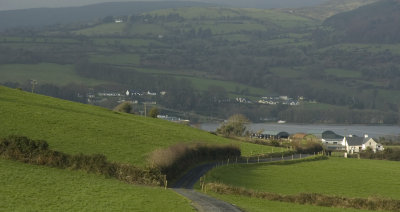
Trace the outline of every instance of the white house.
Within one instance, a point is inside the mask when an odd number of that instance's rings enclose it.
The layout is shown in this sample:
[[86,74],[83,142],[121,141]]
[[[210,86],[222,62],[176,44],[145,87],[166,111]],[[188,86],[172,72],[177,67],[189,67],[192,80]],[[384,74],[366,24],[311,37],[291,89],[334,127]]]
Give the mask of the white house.
[[357,153],[366,150],[368,147],[372,149],[374,152],[379,151],[383,151],[384,149],[383,145],[378,143],[372,138],[368,137],[367,133],[364,137],[351,136],[351,135],[344,138],[345,145],[346,147],[346,151],[349,153]]
[[321,141],[327,150],[331,150],[336,151],[345,150],[345,137],[337,134],[332,131],[330,131],[329,130],[321,133]]

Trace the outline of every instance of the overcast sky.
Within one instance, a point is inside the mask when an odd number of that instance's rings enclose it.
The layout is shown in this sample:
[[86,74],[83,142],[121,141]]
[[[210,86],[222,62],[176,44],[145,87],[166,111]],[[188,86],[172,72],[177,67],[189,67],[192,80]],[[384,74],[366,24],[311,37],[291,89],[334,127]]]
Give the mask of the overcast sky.
[[[29,8],[52,7],[58,7],[79,6],[92,4],[96,3],[107,2],[135,1],[164,1],[162,0],[0,0],[0,10],[6,10],[25,9]],[[289,7],[294,7],[309,6],[317,4],[328,0],[194,0],[192,1],[206,2],[219,3],[223,3],[231,5],[236,5],[248,7],[256,6],[257,5],[268,5],[267,8],[274,7],[278,8],[285,7],[281,5],[289,5]],[[266,8],[263,6],[261,6],[261,8]]]

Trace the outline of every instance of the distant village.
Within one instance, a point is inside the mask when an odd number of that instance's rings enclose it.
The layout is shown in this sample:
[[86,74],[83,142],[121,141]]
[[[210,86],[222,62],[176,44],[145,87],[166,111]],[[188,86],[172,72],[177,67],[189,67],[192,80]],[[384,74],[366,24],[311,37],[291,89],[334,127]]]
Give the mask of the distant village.
[[[151,97],[155,97],[159,95],[162,96],[166,95],[165,91],[158,92],[148,91],[143,91],[127,90],[123,93],[119,92],[108,91],[93,93],[95,92],[90,92],[86,95],[88,103],[94,103],[103,101],[107,100],[111,98],[119,103],[123,102],[128,101],[133,104],[145,103],[148,104],[156,104],[156,101],[148,101]],[[144,100],[141,102],[138,100],[140,99]]]
[[[93,104],[102,106],[107,107],[112,107],[112,104],[128,102],[134,105],[146,105],[148,106],[153,105],[153,106],[157,105],[157,101],[168,93],[165,91],[154,91],[148,90],[144,91],[133,89],[128,89],[122,92],[110,91],[94,92],[93,90],[87,93],[86,97],[89,104]],[[234,99],[228,99],[217,101],[222,104],[228,103],[247,104],[277,105],[284,105],[292,107],[297,106],[305,102],[315,103],[315,101],[307,101],[304,97],[300,97],[294,98],[287,96],[264,96],[255,101],[252,101],[247,98],[243,97],[237,97]],[[189,123],[189,120],[182,119],[178,117],[167,115],[169,114],[162,114],[158,118],[167,120],[172,122],[183,123]],[[138,111],[145,116],[145,111],[143,108],[143,111]],[[268,121],[276,121],[275,119],[273,120],[265,119],[261,120]],[[284,121],[278,121],[278,123],[284,123]]]
[[[139,100],[134,100],[133,97],[150,97],[163,96],[168,93],[165,91],[156,92],[154,91],[143,91],[131,90],[127,90],[124,92],[119,92],[107,91],[95,93],[87,93],[88,102],[91,103],[98,101],[104,100],[105,98],[112,97],[119,97],[118,101],[121,102],[126,101],[130,101],[134,104],[140,103]],[[287,96],[263,96],[265,97],[260,97],[260,99],[256,101],[252,101],[248,98],[244,97],[236,97],[233,101],[237,103],[250,104],[255,104],[276,105],[280,105],[297,106],[307,100],[302,96],[295,98]],[[229,98],[225,100],[218,101],[222,103],[232,102]],[[317,103],[314,101],[307,101],[310,103]]]
[[351,135],[345,136],[339,135],[332,131],[328,130],[320,132],[316,132],[308,134],[302,133],[298,133],[291,135],[287,132],[281,131],[265,131],[258,133],[254,133],[250,136],[254,138],[273,140],[287,140],[302,139],[308,136],[313,136],[319,140],[326,151],[335,152],[333,151],[341,152],[345,152],[348,154],[352,154],[367,150],[368,147],[374,152],[381,151],[385,150],[384,149],[383,145],[379,143],[373,138],[368,136],[368,134],[364,134],[364,136],[360,137],[355,135]]

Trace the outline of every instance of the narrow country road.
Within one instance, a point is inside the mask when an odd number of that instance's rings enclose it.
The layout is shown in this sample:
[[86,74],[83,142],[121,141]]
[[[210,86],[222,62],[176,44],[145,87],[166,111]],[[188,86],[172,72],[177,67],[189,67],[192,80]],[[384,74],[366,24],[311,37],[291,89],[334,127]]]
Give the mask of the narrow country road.
[[[241,210],[235,206],[226,202],[219,200],[194,190],[193,189],[194,184],[204,175],[210,170],[217,165],[217,161],[213,163],[203,164],[196,167],[190,170],[176,182],[173,188],[175,192],[180,194],[191,200],[193,205],[198,211],[203,212],[241,212]],[[272,161],[289,160],[303,158],[311,156],[303,153],[303,155],[298,154],[293,156],[272,158],[266,158],[253,160],[239,161],[237,162],[242,164],[249,163],[268,162]]]

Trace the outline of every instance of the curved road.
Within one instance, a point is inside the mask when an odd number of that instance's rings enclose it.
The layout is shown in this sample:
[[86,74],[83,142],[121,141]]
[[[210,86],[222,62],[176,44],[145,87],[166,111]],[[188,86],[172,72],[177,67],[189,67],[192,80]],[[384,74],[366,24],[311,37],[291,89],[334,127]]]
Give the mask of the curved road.
[[[201,177],[218,164],[215,162],[197,166],[189,171],[176,182],[174,188],[173,186],[174,191],[182,195],[191,200],[193,205],[198,211],[205,212],[241,212],[241,210],[235,206],[226,202],[222,201],[193,190],[193,186],[199,179]],[[241,161],[237,163],[252,163],[265,162],[285,160],[292,160],[292,155],[282,159],[282,157],[274,158],[266,158],[258,160]],[[302,155],[294,155],[293,159],[296,159],[308,157],[311,155],[304,154]]]

